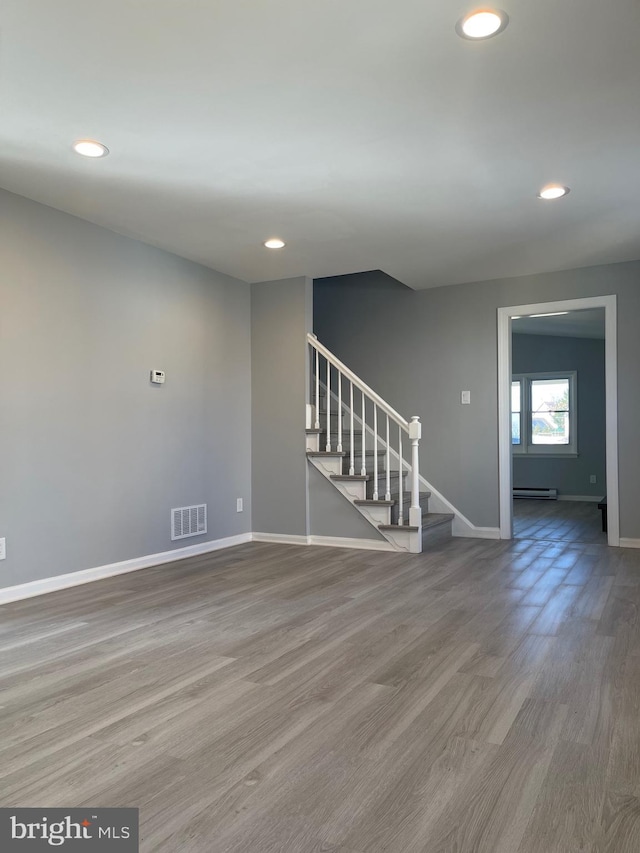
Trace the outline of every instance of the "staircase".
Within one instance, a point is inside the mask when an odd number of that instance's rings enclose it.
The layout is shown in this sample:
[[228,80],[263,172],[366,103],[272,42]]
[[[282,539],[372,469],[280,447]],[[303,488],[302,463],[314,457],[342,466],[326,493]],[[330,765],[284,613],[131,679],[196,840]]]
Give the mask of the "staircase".
[[[450,537],[453,514],[429,512],[430,492],[420,489],[419,460],[420,422],[416,416],[407,421],[373,391],[312,335],[308,335],[311,358],[311,386],[312,400],[307,407],[306,447],[308,461],[329,480],[344,499],[348,500],[395,550],[416,553]],[[410,461],[404,458],[406,450],[410,450]]]

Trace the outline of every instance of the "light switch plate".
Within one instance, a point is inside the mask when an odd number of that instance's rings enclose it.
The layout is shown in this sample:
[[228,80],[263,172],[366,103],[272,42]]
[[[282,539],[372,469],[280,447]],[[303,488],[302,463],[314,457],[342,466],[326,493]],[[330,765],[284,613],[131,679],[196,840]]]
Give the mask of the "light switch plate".
[[0,560],[2,560],[6,559],[6,539],[4,538],[0,538]]
[[470,391],[468,390],[463,390],[465,391],[461,391],[461,404],[466,405],[470,405]]

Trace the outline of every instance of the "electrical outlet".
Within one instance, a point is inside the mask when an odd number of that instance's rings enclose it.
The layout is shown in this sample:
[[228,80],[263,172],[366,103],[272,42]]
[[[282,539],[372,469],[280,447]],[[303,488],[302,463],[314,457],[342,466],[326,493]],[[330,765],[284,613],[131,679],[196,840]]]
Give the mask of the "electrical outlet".
[[596,484],[597,482],[597,478],[595,474],[591,474],[589,480],[590,480],[590,484]]
[[0,538],[0,560],[4,560],[6,557],[6,539],[4,538]]
[[243,512],[243,499],[238,497],[237,502],[237,506],[236,510],[238,513]]

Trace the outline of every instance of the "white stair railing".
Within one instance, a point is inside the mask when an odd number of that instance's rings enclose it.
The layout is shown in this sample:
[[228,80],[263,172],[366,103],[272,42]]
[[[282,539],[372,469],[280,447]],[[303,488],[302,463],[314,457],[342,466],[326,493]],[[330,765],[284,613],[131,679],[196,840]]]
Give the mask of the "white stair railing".
[[[421,423],[416,415],[408,422],[316,338],[311,332],[306,336],[310,347],[312,371],[312,399],[315,403],[315,429],[321,429],[320,410],[320,391],[322,386],[326,391],[325,452],[332,452],[335,443],[336,452],[343,452],[343,415],[348,414],[349,446],[349,475],[354,476],[356,469],[356,453],[354,437],[354,419],[360,418],[362,429],[361,464],[360,475],[367,475],[366,453],[367,443],[367,414],[372,425],[370,441],[373,453],[373,499],[378,500],[382,492],[386,501],[391,500],[391,480],[392,456],[397,457],[398,491],[398,524],[403,525],[403,496],[405,468],[410,478],[411,501],[409,511],[409,526],[421,528],[422,516],[419,499],[419,444],[421,436]],[[410,441],[411,453],[411,462],[403,459],[403,434],[407,435]],[[381,489],[378,452],[381,446],[385,461],[384,481]],[[335,431],[332,426],[332,387],[337,401]],[[392,422],[398,426],[398,441],[396,447],[392,447],[393,434],[390,428]],[[384,435],[378,434],[378,420],[379,414],[386,418]],[[348,403],[343,396],[343,380],[349,381]],[[354,389],[360,394],[359,415],[355,408],[358,402]]]

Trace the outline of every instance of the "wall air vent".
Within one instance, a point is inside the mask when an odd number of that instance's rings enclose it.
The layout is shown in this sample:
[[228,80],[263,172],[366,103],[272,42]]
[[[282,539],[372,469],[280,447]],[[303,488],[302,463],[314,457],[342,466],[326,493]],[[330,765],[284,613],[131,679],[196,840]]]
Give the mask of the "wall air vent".
[[205,504],[171,509],[171,539],[174,540],[201,535],[207,532],[207,506]]

